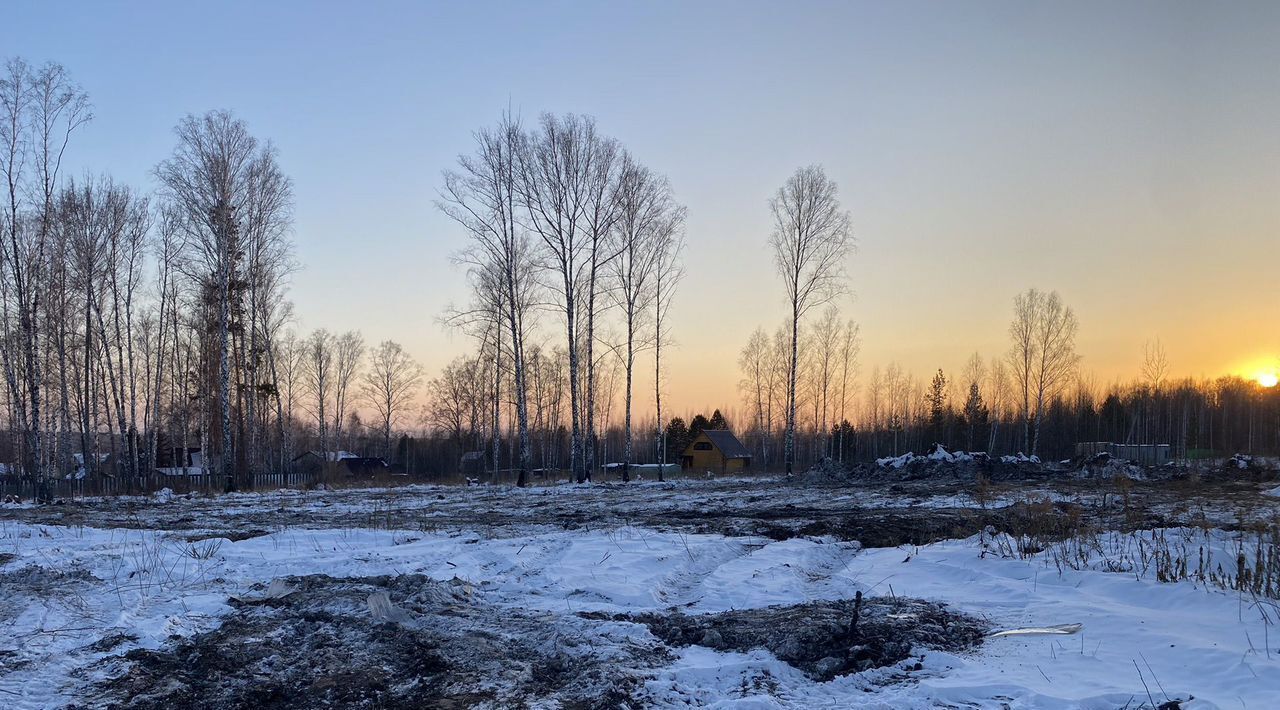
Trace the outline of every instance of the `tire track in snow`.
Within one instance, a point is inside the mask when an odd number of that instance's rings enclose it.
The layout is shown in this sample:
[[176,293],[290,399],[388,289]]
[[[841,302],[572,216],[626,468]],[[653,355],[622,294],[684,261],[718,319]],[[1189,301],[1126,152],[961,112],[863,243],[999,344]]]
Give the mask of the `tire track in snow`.
[[683,545],[681,564],[661,579],[659,586],[652,590],[654,599],[663,606],[691,606],[706,597],[705,581],[719,569],[750,554],[766,545],[746,543],[737,539],[727,539],[711,544],[695,544],[695,548],[688,546],[686,536],[680,535]]

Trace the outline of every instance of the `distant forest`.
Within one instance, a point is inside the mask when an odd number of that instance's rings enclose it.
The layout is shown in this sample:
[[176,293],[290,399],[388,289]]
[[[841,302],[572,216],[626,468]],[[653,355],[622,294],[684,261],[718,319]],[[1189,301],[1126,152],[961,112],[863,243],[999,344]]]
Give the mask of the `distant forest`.
[[[1146,375],[1131,382],[1100,385],[1085,372],[1076,372],[1046,401],[1041,414],[1039,442],[1034,443],[1035,404],[1028,422],[1021,405],[1021,388],[1011,375],[1006,356],[989,361],[973,355],[964,371],[951,375],[938,371],[930,378],[916,378],[894,365],[866,370],[851,362],[847,381],[843,376],[844,342],[836,337],[835,355],[829,361],[809,339],[808,362],[801,368],[796,465],[806,469],[825,458],[854,464],[909,452],[926,453],[939,443],[952,450],[983,451],[996,455],[1035,454],[1046,460],[1071,459],[1077,442],[1169,443],[1174,459],[1226,458],[1236,453],[1280,454],[1280,387],[1263,387],[1253,380],[1231,375],[1212,379],[1168,379],[1162,346],[1153,343],[1147,351]],[[664,426],[668,462],[677,463],[684,446],[703,428],[731,428],[753,453],[755,470],[783,470],[785,346],[760,332],[742,354],[742,402],[707,412],[681,412]],[[472,404],[477,416],[459,418],[462,426],[450,432],[440,430],[403,439],[413,471],[424,473],[447,471],[463,450],[482,448],[489,439],[482,393]],[[538,427],[533,434],[536,467],[560,468],[568,458],[568,430],[562,426],[557,429]],[[598,442],[601,461],[620,461],[624,436],[608,406],[603,413],[603,433]],[[661,459],[655,420],[650,416],[638,421],[637,429],[646,433],[633,461],[647,464]],[[505,437],[499,467],[510,467],[513,438]],[[769,343],[762,359],[758,345]],[[615,401],[608,390],[602,400]]]
[[[802,357],[802,464],[810,465],[823,459],[862,462],[909,452],[928,453],[938,443],[952,450],[981,451],[996,455],[1037,455],[1049,461],[1074,457],[1079,441],[1170,445],[1174,459],[1226,458],[1236,453],[1280,454],[1280,388],[1233,375],[1210,379],[1170,379],[1167,354],[1159,340],[1145,345],[1139,377],[1130,382],[1101,385],[1086,371],[1074,351],[1074,316],[1055,296],[1032,291],[1017,297],[1009,352],[987,360],[975,352],[960,373],[937,372],[921,379],[895,365],[864,370],[844,363],[852,350],[842,339],[840,323],[829,317],[815,323]],[[738,412],[744,438],[768,468],[779,466],[779,383],[787,366],[781,333],[770,338],[759,330],[741,353],[743,408]],[[1026,327],[1023,319],[1040,308],[1057,312],[1073,335],[1055,340],[1065,353],[1055,358],[1039,357],[1040,343],[1019,334],[1052,332],[1053,327]],[[1056,375],[1041,374],[1044,361],[1063,364]],[[1029,310],[1028,301],[1040,302]]]

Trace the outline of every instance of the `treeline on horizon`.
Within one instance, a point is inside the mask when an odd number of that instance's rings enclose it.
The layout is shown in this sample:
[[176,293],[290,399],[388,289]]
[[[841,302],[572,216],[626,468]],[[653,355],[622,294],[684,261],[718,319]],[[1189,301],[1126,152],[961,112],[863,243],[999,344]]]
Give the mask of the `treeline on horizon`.
[[[1061,459],[1074,457],[1077,443],[1100,441],[1131,444],[1168,444],[1179,459],[1225,457],[1237,453],[1280,453],[1280,389],[1237,377],[1171,379],[1168,354],[1159,339],[1145,343],[1136,380],[1102,387],[1084,368],[1075,344],[1080,322],[1058,293],[1031,289],[1014,297],[1007,352],[987,359],[974,352],[961,372],[949,375],[939,368],[930,378],[919,378],[894,364],[865,373],[858,368],[859,332],[856,323],[841,321],[834,306],[806,327],[800,341],[797,396],[802,435],[801,462],[809,466],[824,459],[857,463],[910,452],[929,454],[938,443],[952,450]],[[746,416],[740,427],[765,466],[778,467],[787,377],[792,370],[787,323],[771,336],[761,328],[752,334],[739,356],[740,388]]]
[[[955,447],[1061,456],[1079,439],[1164,440],[1185,452],[1276,449],[1276,396],[1242,381],[1156,382],[1103,391],[1083,383],[1074,349],[1075,318],[1056,295],[1030,291],[1016,299],[1011,353],[931,384],[896,369],[858,369],[858,329],[831,306],[848,289],[844,266],[853,245],[849,214],[840,207],[837,187],[817,165],[798,169],[768,201],[773,220],[770,244],[789,314],[776,334],[754,333],[738,364],[743,373],[742,404],[674,416],[662,410],[671,308],[681,277],[685,214],[667,180],[583,116],[546,114],[527,125],[509,114],[473,134],[473,148],[443,173],[436,204],[458,227],[455,261],[466,268],[473,298],[440,318],[470,336],[475,347],[436,373],[426,373],[397,342],[366,343],[359,332],[299,331],[287,288],[297,266],[293,236],[293,186],[272,146],[226,110],[179,118],[172,153],[156,157],[152,192],[101,175],[75,176],[66,164],[92,111],[88,96],[60,65],[9,59],[0,72],[0,257],[0,368],[6,436],[0,436],[0,465],[29,476],[138,475],[187,463],[186,450],[201,449],[208,471],[225,476],[229,487],[251,484],[253,473],[296,471],[295,458],[308,451],[379,455],[408,472],[452,477],[464,452],[484,451],[486,469],[510,471],[521,484],[537,469],[557,469],[584,481],[605,462],[675,462],[693,433],[705,426],[733,428],[757,456],[756,469],[789,470],[825,459],[863,460],[942,443]],[[642,369],[653,386],[653,410],[634,407],[635,377]]]
[[[823,407],[821,368],[802,367],[796,466],[805,469],[827,459],[854,464],[907,453],[927,454],[938,443],[952,450],[981,451],[997,456],[1031,452],[1007,366],[974,356],[961,373],[919,379],[895,365],[864,372],[853,366],[843,418],[839,414],[838,379],[829,383],[827,406]],[[1072,458],[1077,442],[1151,443],[1170,444],[1174,458],[1190,460],[1228,457],[1237,454],[1280,455],[1280,387],[1264,388],[1255,381],[1236,376],[1172,379],[1163,371],[1149,370],[1149,376],[1102,385],[1086,374],[1077,375],[1045,405],[1037,455],[1048,461]],[[782,383],[785,375],[774,376],[774,407],[765,406],[765,418],[757,419],[752,379],[742,379],[743,402],[719,408],[684,411],[666,422],[667,463],[679,463],[682,450],[702,428],[729,428],[752,451],[754,471],[783,471]],[[460,429],[407,433],[398,445],[411,473],[454,475],[459,455],[468,450],[483,450],[491,441],[484,410],[489,396],[478,390],[470,404],[480,415],[463,419]],[[570,451],[568,429],[537,427],[532,432],[535,468],[562,469]],[[624,431],[607,407],[601,419],[600,462],[620,462]],[[635,448],[635,464],[662,461],[654,418],[650,415],[636,420],[636,431],[644,432]],[[498,468],[508,471],[514,458],[514,437],[503,437]]]
[[[837,417],[823,403],[821,370],[805,369],[801,462],[810,466],[825,458],[853,463],[910,453],[927,454],[939,443],[953,451],[987,452],[992,455],[1037,455],[1046,460],[1064,460],[1076,456],[1076,443],[1169,444],[1174,458],[1185,460],[1224,458],[1237,453],[1280,455],[1280,389],[1237,376],[1170,379],[1165,368],[1144,367],[1145,374],[1130,381],[1101,385],[1086,373],[1076,373],[1037,410],[1033,400],[1030,419],[1020,405],[1020,389],[1003,358],[985,361],[975,353],[962,372],[949,375],[938,369],[930,378],[919,378],[894,365],[861,373],[855,388],[856,401],[848,404],[849,418]],[[769,469],[781,466],[780,423],[768,401],[779,402],[780,394],[764,392],[764,406],[756,407],[754,379],[743,379],[744,407],[728,413],[731,420],[741,421],[740,437]],[[1153,345],[1163,363],[1163,348]],[[1034,433],[1039,418],[1038,442]]]

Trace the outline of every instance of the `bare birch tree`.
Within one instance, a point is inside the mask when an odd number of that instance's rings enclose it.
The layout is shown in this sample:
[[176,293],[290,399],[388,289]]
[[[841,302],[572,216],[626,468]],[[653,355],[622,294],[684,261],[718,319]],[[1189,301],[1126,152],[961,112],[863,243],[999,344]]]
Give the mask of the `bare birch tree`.
[[1014,318],[1010,325],[1009,330],[1012,346],[1008,356],[1008,361],[1012,378],[1021,395],[1022,441],[1022,451],[1031,451],[1031,425],[1033,417],[1032,402],[1037,356],[1036,324],[1039,318],[1043,294],[1033,288],[1025,293],[1016,295],[1014,302]]
[[284,232],[291,218],[292,188],[277,167],[274,148],[269,144],[262,146],[249,132],[245,123],[225,111],[212,111],[199,117],[187,115],[176,128],[178,143],[172,156],[158,165],[154,171],[161,184],[161,194],[182,216],[181,224],[190,237],[202,275],[213,298],[216,342],[218,427],[220,450],[217,462],[231,489],[235,487],[233,460],[236,452],[231,418],[232,404],[232,320],[239,317],[244,281],[243,264],[245,239],[253,240],[255,234]]
[[879,458],[879,430],[883,421],[883,410],[885,403],[885,383],[882,377],[880,368],[877,364],[872,369],[869,376],[866,390],[867,394],[866,416],[871,430],[872,458]]
[[[666,464],[668,459],[666,428],[662,412],[663,371],[662,358],[663,346],[671,344],[668,317],[676,290],[684,274],[682,255],[684,244],[683,221],[676,229],[664,235],[657,246],[657,263],[654,273],[654,294],[652,306],[653,310],[654,385],[656,418],[656,451],[658,464]],[[665,480],[664,467],[659,465],[659,481]]]
[[352,386],[356,384],[364,353],[364,342],[360,332],[349,331],[336,337],[334,342],[333,403],[335,449],[342,450],[345,445],[343,438],[343,427],[347,416],[348,406],[351,402],[349,395],[353,395]]
[[529,429],[528,398],[525,345],[531,323],[537,288],[535,277],[535,253],[528,233],[518,218],[521,194],[519,188],[519,163],[525,139],[518,121],[506,114],[496,128],[479,130],[475,136],[477,146],[474,155],[460,155],[458,171],[446,171],[439,208],[466,229],[473,245],[463,253],[459,260],[494,276],[485,282],[500,292],[500,298],[487,300],[497,301],[510,344],[518,442],[518,486],[527,486],[532,457]]
[[587,179],[587,195],[584,225],[587,244],[583,278],[585,291],[583,302],[585,326],[581,343],[585,351],[582,361],[585,366],[584,397],[585,438],[583,452],[583,470],[588,481],[596,467],[597,441],[597,416],[600,411],[597,402],[598,359],[595,354],[597,323],[603,309],[601,294],[603,273],[622,251],[614,235],[614,227],[619,217],[617,193],[619,178],[626,155],[615,140],[596,135],[588,142]]
[[606,293],[621,313],[624,335],[620,354],[625,374],[624,391],[624,437],[622,461],[622,481],[629,481],[633,449],[632,409],[634,372],[637,353],[653,344],[652,335],[647,331],[656,294],[655,283],[665,246],[683,223],[684,209],[675,203],[668,181],[626,157],[617,189],[617,256],[607,265],[611,282]]
[[1158,392],[1164,385],[1169,372],[1169,365],[1167,353],[1159,338],[1144,343],[1143,353],[1142,376],[1148,386],[1154,391]]
[[782,279],[790,310],[791,350],[784,457],[787,473],[792,474],[795,456],[796,396],[801,322],[810,310],[828,303],[847,288],[844,263],[853,246],[849,213],[840,208],[836,183],[829,179],[821,167],[815,165],[799,169],[776,194],[770,203],[775,225],[771,240],[778,272]]
[[548,114],[542,117],[539,127],[520,152],[518,187],[527,225],[538,238],[543,248],[552,289],[558,297],[557,307],[564,317],[569,366],[570,412],[571,422],[570,467],[577,481],[586,480],[588,474],[584,464],[582,365],[579,319],[583,307],[581,290],[592,286],[583,283],[582,271],[589,263],[590,238],[585,223],[592,196],[593,164],[598,138],[593,120],[572,115],[561,117]]
[[295,411],[301,404],[304,391],[304,379],[309,342],[299,340],[294,330],[290,330],[281,337],[275,349],[277,359],[279,391],[285,424],[279,444],[283,461],[281,468],[285,469],[295,456],[293,424],[298,420]]
[[738,364],[743,376],[739,384],[739,388],[752,414],[753,425],[759,441],[762,462],[767,460],[767,442],[766,403],[768,399],[768,373],[771,367],[770,356],[770,340],[763,328],[758,328],[753,333],[739,355]]
[[[71,135],[93,117],[86,94],[72,82],[64,67],[50,62],[36,69],[20,58],[8,59],[0,76],[0,169],[5,187],[0,255],[0,299],[5,331],[0,356],[14,415],[23,433],[22,459],[25,470],[37,477],[41,490],[37,495],[44,500],[45,457],[41,408],[44,396],[40,294],[44,284],[47,250],[54,227],[55,198],[63,160]],[[16,319],[17,334],[11,332],[11,319]]]
[[398,343],[388,340],[380,344],[370,352],[369,365],[362,377],[362,394],[364,399],[374,410],[378,416],[383,442],[384,456],[391,457],[391,433],[409,407],[422,381],[422,369]]
[[[156,314],[156,335],[154,364],[148,375],[154,377],[154,393],[149,405],[151,425],[148,429],[147,446],[153,465],[159,465],[158,438],[156,429],[160,428],[166,364],[171,364],[170,358],[166,357],[167,349],[176,350],[179,335],[176,325],[179,283],[177,278],[178,262],[187,245],[180,224],[180,215],[172,208],[161,208],[156,221],[157,228],[153,244],[156,274],[155,288],[157,293]],[[179,376],[175,368],[170,368],[169,377],[172,397],[173,380]],[[185,450],[181,466],[185,466]]]
[[1063,303],[1058,293],[1054,291],[1044,297],[1036,330],[1037,350],[1039,355],[1036,371],[1036,407],[1035,430],[1031,448],[1031,455],[1038,453],[1041,427],[1045,409],[1049,402],[1060,394],[1065,386],[1071,382],[1075,376],[1080,359],[1075,348],[1075,340],[1078,327],[1078,322],[1072,309]]
[[811,382],[814,411],[814,438],[815,458],[820,460],[828,455],[829,450],[828,441],[831,429],[829,422],[833,397],[838,396],[836,377],[839,366],[839,353],[842,336],[842,325],[839,319],[838,309],[829,305],[812,329],[810,340],[812,344],[810,363]]
[[1024,442],[1030,455],[1037,453],[1044,408],[1074,376],[1079,360],[1075,350],[1077,322],[1073,311],[1064,305],[1057,292],[1046,293],[1031,289],[1015,298],[1015,315],[1009,329],[1013,345],[1008,358],[1014,379],[1022,393]]
[[115,452],[117,462],[123,457],[126,465],[120,470],[127,475],[137,475],[139,459],[136,417],[137,412],[136,369],[133,332],[135,297],[141,278],[142,265],[151,219],[149,202],[126,187],[118,187],[108,181],[102,187],[104,207],[105,267],[102,271],[103,282],[98,291],[107,297],[95,305],[99,342],[106,346],[103,352],[107,382],[116,414],[116,432],[120,438],[120,446]]
[[439,376],[427,382],[427,419],[436,428],[444,432],[458,445],[471,446],[476,443],[483,427],[484,403],[487,398],[485,382],[487,378],[482,358],[478,357],[459,356],[443,369]]
[[316,422],[322,467],[327,467],[330,460],[328,429],[330,405],[333,394],[335,374],[335,355],[336,345],[334,336],[326,329],[318,329],[309,336],[303,345],[302,370],[305,389],[309,397],[308,406]]
[[839,437],[838,444],[838,461],[845,462],[845,436],[846,408],[851,401],[851,389],[855,384],[859,354],[861,346],[859,326],[850,319],[845,325],[841,334],[839,345],[840,385],[838,403]]
[[988,452],[994,452],[1000,422],[1005,418],[1007,409],[1012,392],[1013,383],[1011,383],[1006,361],[998,357],[992,357],[989,370],[989,385],[987,389],[987,402],[991,418],[991,425],[987,448]]

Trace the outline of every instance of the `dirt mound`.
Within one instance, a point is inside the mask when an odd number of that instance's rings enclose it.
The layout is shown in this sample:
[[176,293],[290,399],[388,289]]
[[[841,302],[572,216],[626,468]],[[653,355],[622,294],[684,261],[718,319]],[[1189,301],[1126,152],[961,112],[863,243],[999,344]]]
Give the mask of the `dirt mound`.
[[879,597],[867,599],[816,602],[793,606],[779,606],[702,615],[686,615],[677,611],[665,614],[636,614],[613,617],[645,624],[656,637],[673,646],[699,645],[722,651],[744,652],[761,647],[820,682],[840,675],[900,664],[918,650],[927,648],[955,652],[969,651],[980,644],[989,627],[982,621],[950,610],[939,604],[913,599]]
[[[1104,453],[1051,463],[1043,462],[1037,457],[1018,454],[993,457],[983,452],[952,451],[938,443],[929,454],[908,453],[879,459],[871,463],[843,464],[827,460],[795,478],[796,482],[808,485],[840,485],[855,482],[972,482],[982,480],[989,482],[1022,482],[1043,481],[1058,476],[1089,480],[1112,480],[1123,476],[1133,480],[1165,481],[1187,477],[1187,468],[1180,465],[1144,466]],[[1237,456],[1229,461],[1228,470],[1253,471],[1256,465],[1246,457]]]
[[1013,481],[1043,478],[1049,470],[1036,456],[1028,457],[1020,454],[995,458],[983,452],[951,451],[938,443],[931,453],[920,455],[910,452],[902,455],[882,458],[870,463],[847,464],[825,460],[794,479],[798,482],[806,485],[839,484],[855,481],[895,482],[936,480],[955,481],[976,481],[980,477],[989,481]]
[[1085,460],[1073,471],[1073,475],[1078,478],[1108,480],[1112,480],[1122,477],[1126,477],[1131,480],[1142,480],[1167,478],[1168,476],[1156,475],[1157,469],[1153,467],[1146,467],[1132,463],[1126,460],[1115,458],[1105,452]]
[[[38,565],[27,565],[16,569],[0,572],[0,588],[8,593],[12,591],[9,587],[18,587],[39,592],[44,592],[56,587],[63,587],[78,582],[89,582],[97,579],[87,570],[77,566],[60,569]],[[10,561],[14,557],[10,555],[3,563]]]
[[806,471],[791,477],[790,481],[807,485],[840,484],[847,483],[853,476],[853,470],[856,465],[825,458]]
[[120,659],[109,660],[113,677],[87,696],[100,698],[92,707],[125,708],[418,708],[509,707],[541,702],[562,707],[627,707],[644,671],[668,658],[660,644],[627,643],[630,658],[595,657],[591,642],[617,630],[572,617],[559,620],[485,603],[464,582],[441,583],[419,575],[340,579],[315,575],[289,578],[248,601],[231,600],[236,609],[218,629],[180,641],[168,650],[133,650]]
[[[0,572],[0,622],[7,622],[25,612],[33,605],[43,606],[56,600],[73,599],[89,584],[97,580],[88,570],[74,565],[63,569],[29,564],[24,566]],[[14,559],[11,555],[8,559],[0,559],[0,565],[6,565]]]

